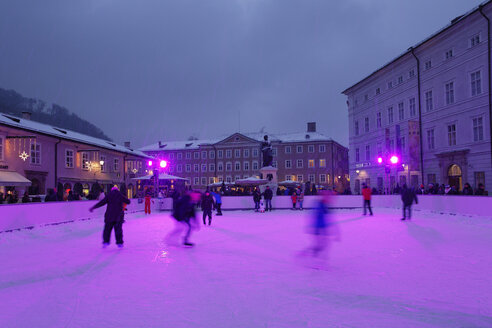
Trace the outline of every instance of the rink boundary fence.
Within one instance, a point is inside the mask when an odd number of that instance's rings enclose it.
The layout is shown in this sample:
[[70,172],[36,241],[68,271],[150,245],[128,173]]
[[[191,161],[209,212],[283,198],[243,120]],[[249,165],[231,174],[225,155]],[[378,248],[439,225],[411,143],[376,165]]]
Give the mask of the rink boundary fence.
[[[105,208],[96,209],[92,214],[88,209],[98,201],[74,201],[72,202],[54,202],[44,203],[10,204],[0,205],[0,232],[10,232],[22,229],[32,229],[39,226],[44,226],[70,223],[83,220],[102,219]],[[492,197],[470,196],[449,196],[425,195],[419,197],[419,204],[414,206],[414,210],[429,211],[433,213],[491,217],[492,205]],[[251,196],[227,196],[222,198],[222,207],[223,211],[236,210],[251,210],[255,207]],[[331,209],[362,209],[362,196],[350,195],[341,195],[332,197]],[[373,197],[372,206],[376,208],[401,208],[401,200],[399,195],[378,195]],[[289,196],[275,196],[272,201],[272,205],[275,210],[292,208],[292,203]],[[172,201],[169,197],[161,200],[155,199],[151,206],[153,212],[161,210],[172,211]],[[127,208],[129,213],[143,212],[144,204],[138,202],[135,198]],[[303,207],[308,210],[313,208],[320,196],[305,196]]]

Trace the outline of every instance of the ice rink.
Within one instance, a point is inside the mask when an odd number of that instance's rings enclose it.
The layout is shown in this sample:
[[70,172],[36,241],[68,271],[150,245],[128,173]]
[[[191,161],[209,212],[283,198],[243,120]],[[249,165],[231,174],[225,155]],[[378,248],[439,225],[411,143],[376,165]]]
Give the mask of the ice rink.
[[0,234],[0,327],[248,327],[492,327],[492,220],[484,218],[453,216],[415,211],[412,221],[402,222],[400,210],[376,209],[374,217],[362,216],[359,210],[337,210],[332,213],[341,239],[331,241],[329,251],[317,258],[301,253],[312,241],[305,228],[311,212],[285,210],[262,214],[249,211],[228,211],[221,217],[215,217],[211,227],[203,227],[190,238],[196,244],[194,248],[184,248],[164,239],[175,224],[168,213],[156,213],[146,217],[141,213],[130,215],[124,225],[125,249],[117,249],[113,242],[106,250],[101,248],[102,219],[77,222]]

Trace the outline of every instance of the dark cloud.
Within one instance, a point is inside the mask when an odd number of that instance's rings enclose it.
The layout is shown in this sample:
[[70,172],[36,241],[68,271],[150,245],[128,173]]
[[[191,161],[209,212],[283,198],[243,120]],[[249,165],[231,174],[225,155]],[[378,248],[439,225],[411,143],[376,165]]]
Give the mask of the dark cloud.
[[139,146],[161,139],[179,139],[194,135],[209,137],[237,131],[256,131],[264,127],[273,132],[292,132],[303,130],[307,121],[317,121],[319,130],[347,145],[348,141],[345,99],[340,92],[417,42],[448,23],[451,19],[473,8],[481,1],[443,0],[346,0],[342,1],[290,0],[104,0],[80,1],[55,0],[8,0],[0,2],[0,87],[14,89],[27,96],[36,97],[65,106],[104,129],[106,133],[119,142],[130,140]]

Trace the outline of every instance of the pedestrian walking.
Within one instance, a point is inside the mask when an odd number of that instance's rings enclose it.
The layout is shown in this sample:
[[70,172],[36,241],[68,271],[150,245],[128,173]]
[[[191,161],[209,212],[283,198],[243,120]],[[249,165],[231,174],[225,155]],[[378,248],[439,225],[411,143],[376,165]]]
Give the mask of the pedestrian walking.
[[123,247],[123,232],[122,227],[124,220],[124,204],[130,204],[130,200],[123,195],[119,190],[117,186],[114,186],[108,194],[100,201],[92,207],[90,208],[90,212],[97,208],[107,205],[105,216],[105,224],[103,232],[103,248],[110,244],[110,238],[112,230],[114,229],[115,233],[116,244],[120,247]]
[[295,210],[296,210],[297,195],[298,194],[294,191],[291,196],[292,204],[292,209]]
[[[414,202],[418,205],[418,201],[416,193],[413,189],[414,188],[408,188],[406,184],[404,184],[401,195],[401,197],[403,204],[403,217],[401,220],[411,219],[411,206],[412,206]],[[406,215],[408,210],[408,216]]]
[[366,210],[368,209],[371,216],[373,215],[371,204],[372,193],[370,188],[369,188],[364,182],[362,192],[364,205],[363,203],[363,215],[366,215]]
[[206,225],[206,218],[208,215],[208,223],[209,227],[211,225],[212,217],[212,211],[215,207],[215,203],[213,197],[208,190],[207,190],[203,196],[202,197],[201,206],[203,213],[203,224]]
[[266,186],[266,188],[263,194],[265,202],[265,210],[268,211],[272,211],[272,203],[273,193],[272,189],[268,186]]

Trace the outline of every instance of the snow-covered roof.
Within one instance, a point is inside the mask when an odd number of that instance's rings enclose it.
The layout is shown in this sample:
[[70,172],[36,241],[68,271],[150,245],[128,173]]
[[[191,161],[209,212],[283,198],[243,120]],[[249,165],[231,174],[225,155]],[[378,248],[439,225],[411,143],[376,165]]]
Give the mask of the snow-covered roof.
[[11,115],[0,113],[0,124],[33,132],[51,136],[63,139],[82,143],[118,152],[146,158],[151,158],[151,157],[139,150],[134,150],[121,145],[116,144],[111,141],[109,141],[93,137],[69,130],[62,128],[56,127]]
[[214,144],[220,141],[222,139],[218,138],[216,139],[206,139],[194,140],[176,141],[172,141],[160,142],[145,146],[139,149],[141,151],[149,151],[170,150],[175,150],[194,149],[198,149],[200,145],[210,144]]
[[[258,132],[254,133],[239,133],[242,135],[259,142],[263,141],[264,135],[268,135],[271,142],[297,142],[320,141],[332,141],[332,139],[320,133],[316,132],[293,133],[279,134],[272,134],[265,132]],[[138,150],[142,151],[180,150],[199,149],[199,145],[213,145],[231,136],[231,135],[213,139],[206,139],[183,141],[173,141],[156,143],[143,147]]]
[[382,66],[377,69],[373,72],[361,80],[349,87],[342,91],[342,94],[346,94],[348,91],[361,83],[377,73],[406,55],[412,52],[413,49],[416,49],[425,43],[447,30],[452,26],[462,21],[474,13],[480,10],[480,8],[487,5],[492,2],[491,0],[483,1],[479,6],[474,7],[473,9],[462,15],[455,18],[448,24],[431,35],[423,40],[412,46],[405,51]]

